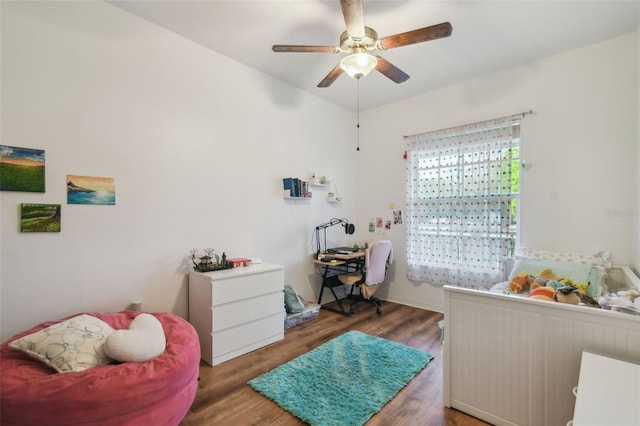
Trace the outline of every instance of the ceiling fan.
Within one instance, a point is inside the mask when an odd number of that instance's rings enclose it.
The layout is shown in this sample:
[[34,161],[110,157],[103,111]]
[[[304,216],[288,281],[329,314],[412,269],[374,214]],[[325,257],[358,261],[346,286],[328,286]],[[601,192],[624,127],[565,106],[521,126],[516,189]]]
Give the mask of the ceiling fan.
[[372,54],[375,50],[386,50],[450,36],[452,32],[452,27],[450,23],[446,22],[398,34],[380,38],[375,30],[364,25],[362,0],[340,0],[342,10],[347,30],[341,34],[339,46],[287,45],[273,45],[272,50],[276,52],[305,52],[338,53],[348,54],[325,77],[318,85],[318,87],[328,87],[344,72],[357,79],[365,76],[374,69],[381,73],[396,83],[404,83],[410,76],[380,56]]

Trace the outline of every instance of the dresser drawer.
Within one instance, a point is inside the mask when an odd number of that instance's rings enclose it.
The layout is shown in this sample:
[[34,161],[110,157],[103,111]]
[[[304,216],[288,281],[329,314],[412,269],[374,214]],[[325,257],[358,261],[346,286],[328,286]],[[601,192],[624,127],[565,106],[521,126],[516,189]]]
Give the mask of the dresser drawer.
[[284,338],[283,320],[284,316],[284,269],[279,265],[261,263],[244,267],[208,272],[189,271],[189,320],[197,330],[200,341],[201,355],[204,360],[211,365],[215,365],[277,341]]
[[222,280],[212,280],[212,303],[213,306],[220,305],[252,297],[254,297],[279,291],[283,291],[284,271],[282,269],[240,276],[229,277]]
[[213,333],[242,324],[277,314],[284,316],[284,296],[282,290],[273,293],[220,305],[213,306]]
[[229,328],[213,334],[213,351],[214,365],[221,361],[248,352],[257,348],[263,346],[262,342],[271,342],[282,339],[284,335],[283,318],[283,312],[256,321],[248,322],[235,327]]

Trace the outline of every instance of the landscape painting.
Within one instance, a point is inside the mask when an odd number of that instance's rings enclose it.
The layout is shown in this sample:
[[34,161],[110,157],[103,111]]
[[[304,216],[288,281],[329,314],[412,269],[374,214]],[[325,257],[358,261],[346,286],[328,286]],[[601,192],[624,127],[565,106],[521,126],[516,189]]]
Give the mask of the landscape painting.
[[45,151],[36,149],[24,148],[4,145],[0,145],[0,190],[9,191],[38,192],[45,192]]
[[67,204],[114,205],[115,205],[115,183],[113,178],[71,175],[67,175]]
[[21,206],[21,232],[61,232],[61,204],[37,204],[23,203]]

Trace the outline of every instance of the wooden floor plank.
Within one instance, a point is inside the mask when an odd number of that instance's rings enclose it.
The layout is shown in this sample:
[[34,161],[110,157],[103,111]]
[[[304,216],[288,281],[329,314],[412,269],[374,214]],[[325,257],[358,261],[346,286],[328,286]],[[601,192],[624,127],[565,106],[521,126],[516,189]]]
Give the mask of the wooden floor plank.
[[442,363],[439,322],[443,318],[442,314],[389,302],[382,302],[383,315],[378,316],[374,307],[360,304],[350,318],[325,310],[320,310],[320,317],[285,331],[284,340],[213,367],[201,362],[199,386],[194,403],[180,426],[209,425],[274,425],[293,426],[305,424],[268,399],[253,390],[247,383],[251,379],[280,365],[350,330],[356,330],[414,347],[432,354],[435,358],[377,414],[370,419],[366,426],[411,425],[438,426],[442,425],[471,426],[488,425],[486,423],[453,409],[444,408],[442,400]]

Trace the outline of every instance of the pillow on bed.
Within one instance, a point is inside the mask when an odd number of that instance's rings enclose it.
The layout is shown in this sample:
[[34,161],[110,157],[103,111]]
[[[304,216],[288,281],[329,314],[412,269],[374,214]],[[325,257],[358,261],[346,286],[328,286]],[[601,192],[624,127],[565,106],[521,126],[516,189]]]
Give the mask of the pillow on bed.
[[516,249],[516,258],[530,258],[554,261],[563,262],[569,262],[589,265],[593,266],[596,270],[597,277],[596,281],[597,285],[597,295],[607,290],[606,282],[608,271],[612,266],[611,257],[610,252],[603,250],[599,251],[591,255],[587,255],[568,253],[561,253],[538,249],[521,247]]
[[166,348],[166,339],[162,325],[156,317],[147,313],[142,313],[135,317],[131,323],[128,329],[115,330],[108,338],[105,344],[104,348],[107,355],[115,360],[122,362],[145,362],[150,360],[163,353]]
[[537,276],[543,271],[549,269],[559,278],[568,278],[576,284],[589,283],[587,288],[586,295],[595,298],[599,296],[602,283],[597,270],[594,266],[590,265],[570,262],[564,262],[536,259],[520,259],[517,260],[511,273],[509,279],[510,280],[515,276],[525,271],[530,275]]
[[538,249],[521,247],[521,248],[516,249],[516,257],[519,258],[539,259],[552,261],[577,263],[595,266],[601,266],[605,269],[609,269],[612,265],[610,258],[610,253],[606,251],[600,251],[592,255],[586,255],[566,253],[560,253]]
[[34,358],[43,362],[59,372],[72,372],[81,371],[93,367],[109,364],[112,360],[104,353],[104,344],[106,340],[113,332],[113,328],[98,318],[87,314],[83,314],[71,318],[10,342],[9,346],[22,351]]

